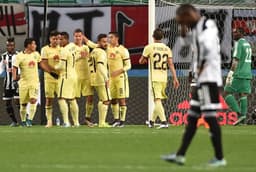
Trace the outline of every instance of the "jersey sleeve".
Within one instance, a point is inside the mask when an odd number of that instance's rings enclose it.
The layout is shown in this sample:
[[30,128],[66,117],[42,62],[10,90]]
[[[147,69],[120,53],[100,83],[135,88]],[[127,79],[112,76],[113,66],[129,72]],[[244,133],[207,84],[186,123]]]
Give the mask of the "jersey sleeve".
[[67,59],[67,57],[69,53],[65,48],[62,48],[60,54],[61,55],[60,59],[66,61]]
[[5,71],[5,67],[4,60],[3,56],[1,54],[0,65],[0,74],[1,74]]
[[14,59],[12,65],[14,66],[12,67],[16,67],[19,68],[20,62],[20,60],[19,55],[16,55]]
[[243,44],[239,41],[235,43],[233,54],[233,58],[235,58],[240,59],[241,57],[242,45]]
[[44,61],[44,59],[47,60],[48,58],[47,52],[47,48],[45,47],[44,46],[41,50],[41,57]]
[[35,52],[36,56],[36,59],[38,63],[40,63],[42,59],[40,54],[37,52]]
[[151,49],[149,45],[145,47],[143,51],[142,56],[146,58],[149,58],[150,56]]
[[86,43],[89,47],[93,49],[99,46],[98,45],[98,44],[95,43],[89,40],[88,41],[87,43]]

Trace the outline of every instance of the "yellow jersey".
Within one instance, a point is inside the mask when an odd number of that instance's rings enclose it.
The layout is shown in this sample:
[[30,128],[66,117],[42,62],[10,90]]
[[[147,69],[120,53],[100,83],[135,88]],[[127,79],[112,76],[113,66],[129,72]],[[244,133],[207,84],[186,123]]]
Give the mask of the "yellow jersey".
[[[88,47],[89,46],[84,45],[80,47],[76,45],[75,54],[76,61],[75,66],[76,71],[78,79],[89,79],[89,74],[88,63],[89,51],[90,51]],[[86,54],[86,57],[81,57],[81,53],[83,50]]]
[[130,57],[128,50],[123,46],[121,45],[114,47],[113,47],[109,45],[107,49],[108,64],[109,70],[110,75],[111,73],[120,69],[124,69],[125,72],[121,74],[116,78],[127,78],[127,73],[126,71],[130,69],[131,68]]
[[105,85],[105,84],[108,79],[108,72],[107,59],[107,55],[105,50],[101,48],[96,48],[91,52],[90,56],[89,61],[88,60],[90,75],[91,85],[94,86],[98,86]]
[[66,45],[66,46],[61,48],[61,55],[60,60],[62,61],[61,63],[65,62],[63,63],[66,65],[64,65],[62,70],[60,72],[60,78],[64,78],[66,79],[71,78],[75,78],[77,77],[75,69],[75,57],[74,52],[72,48],[72,46]]
[[38,52],[34,52],[29,54],[25,54],[24,52],[21,52],[16,55],[16,57],[15,61],[13,65],[13,66],[19,68],[20,70],[20,79],[19,83],[20,87],[26,87],[32,85],[37,85],[39,84],[38,65],[38,64],[41,60],[40,54]]
[[164,44],[165,43],[153,43],[148,45],[144,48],[143,55],[145,58],[149,58],[150,64],[151,81],[154,82],[167,82],[168,68],[168,61],[167,63],[168,58],[172,58],[172,52],[169,47]]
[[[48,61],[48,65],[52,67],[53,67],[59,63],[60,58],[60,54],[61,48],[59,46],[55,47],[55,48],[48,45],[44,46],[41,50],[41,57],[43,61],[44,59]],[[44,72],[44,77],[46,82],[57,82],[57,80],[52,77],[48,72]]]

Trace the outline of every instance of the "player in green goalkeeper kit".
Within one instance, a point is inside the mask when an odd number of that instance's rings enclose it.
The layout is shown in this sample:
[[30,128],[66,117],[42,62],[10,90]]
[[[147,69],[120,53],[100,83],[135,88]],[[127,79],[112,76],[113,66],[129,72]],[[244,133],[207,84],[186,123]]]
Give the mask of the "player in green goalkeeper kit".
[[[227,77],[226,82],[226,84],[224,90],[225,100],[229,107],[238,114],[238,120],[232,125],[237,125],[243,122],[246,118],[248,103],[247,97],[251,92],[251,81],[252,77],[251,64],[251,59],[252,51],[250,43],[245,39],[243,38],[244,36],[244,31],[242,28],[238,28],[233,30],[233,37],[235,41],[235,45],[233,49],[233,56],[232,54],[233,60],[232,65]],[[238,102],[234,96],[235,92],[239,94],[239,105]]]

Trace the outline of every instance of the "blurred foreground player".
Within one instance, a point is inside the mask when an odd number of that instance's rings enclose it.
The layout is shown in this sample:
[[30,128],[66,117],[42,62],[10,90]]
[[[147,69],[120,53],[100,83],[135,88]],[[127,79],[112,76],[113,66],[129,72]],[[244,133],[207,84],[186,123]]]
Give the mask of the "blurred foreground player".
[[219,101],[219,89],[222,85],[221,67],[220,46],[218,35],[218,30],[214,21],[200,16],[199,12],[191,4],[183,4],[176,10],[176,19],[181,28],[181,35],[186,37],[188,29],[192,29],[192,35],[190,44],[195,43],[194,48],[197,53],[195,56],[197,59],[196,83],[196,87],[192,90],[192,98],[190,102],[191,107],[188,113],[188,124],[183,135],[182,143],[176,153],[162,156],[163,160],[181,165],[185,164],[185,155],[190,144],[197,130],[197,122],[201,115],[204,114],[206,120],[210,127],[210,133],[211,139],[214,149],[215,157],[210,161],[208,165],[213,167],[226,166],[226,161],[223,156],[221,137],[221,130],[216,118],[216,111],[221,108]]
[[6,110],[12,121],[11,125],[9,126],[14,127],[19,125],[15,116],[15,112],[12,103],[13,98],[14,100],[14,102],[17,106],[19,109],[19,100],[18,85],[16,84],[14,84],[12,74],[12,67],[15,57],[15,56],[18,52],[15,49],[15,42],[14,38],[8,38],[6,42],[6,52],[1,55],[0,68],[1,73],[5,72],[4,85],[3,100],[5,101],[6,105]]
[[173,85],[176,90],[179,86],[179,82],[177,78],[176,73],[172,59],[172,53],[169,47],[168,47],[163,43],[161,41],[164,35],[163,36],[163,31],[160,29],[156,29],[153,34],[154,43],[147,45],[144,49],[142,56],[139,61],[140,64],[145,64],[149,58],[151,70],[150,69],[152,89],[154,100],[155,107],[154,108],[153,113],[149,122],[149,126],[150,128],[154,127],[154,123],[158,115],[161,121],[161,126],[160,124],[159,128],[168,128],[168,124],[166,118],[164,110],[162,103],[162,100],[167,98],[165,91],[166,91],[168,74],[168,65],[173,78]]

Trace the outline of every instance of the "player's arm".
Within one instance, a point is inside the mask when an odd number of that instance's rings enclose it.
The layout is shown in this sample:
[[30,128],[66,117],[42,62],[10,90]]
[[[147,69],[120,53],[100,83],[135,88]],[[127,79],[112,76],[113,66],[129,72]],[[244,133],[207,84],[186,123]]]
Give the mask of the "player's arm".
[[139,64],[146,64],[148,60],[150,54],[150,50],[148,46],[146,46],[143,51],[142,55],[139,60]]
[[125,49],[123,60],[123,68],[117,70],[111,73],[111,77],[115,77],[125,72],[126,72],[131,69],[131,64],[130,57],[129,53],[127,49]]
[[5,73],[6,68],[5,70],[5,65],[4,61],[3,56],[1,56],[0,63],[0,73],[1,75],[4,71]]
[[90,40],[84,35],[83,36],[83,40],[87,46],[88,46],[93,49],[99,46],[98,45],[98,44],[95,43]]
[[176,72],[173,62],[172,57],[169,57],[167,61],[170,71],[172,73],[173,79],[173,83],[175,89],[176,87],[176,90],[179,86],[179,82],[177,78]]

